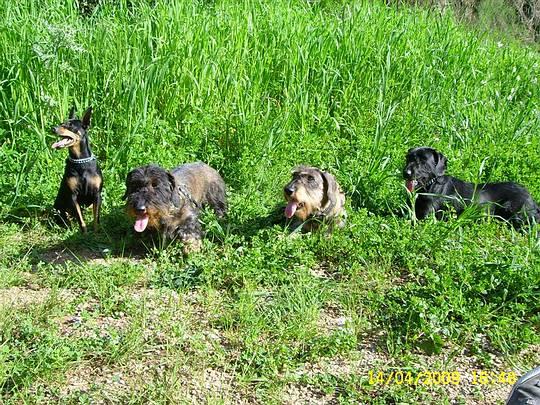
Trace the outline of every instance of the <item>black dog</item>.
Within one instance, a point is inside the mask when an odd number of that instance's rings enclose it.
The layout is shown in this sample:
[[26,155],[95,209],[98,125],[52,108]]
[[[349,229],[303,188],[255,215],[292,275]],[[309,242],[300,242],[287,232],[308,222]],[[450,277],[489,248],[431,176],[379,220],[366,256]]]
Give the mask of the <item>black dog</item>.
[[518,184],[511,182],[475,184],[462,181],[454,177],[445,175],[447,160],[444,155],[432,148],[426,147],[417,147],[409,150],[406,157],[406,165],[403,171],[403,176],[406,181],[406,187],[409,192],[418,191],[419,193],[415,202],[415,214],[418,219],[422,219],[431,213],[435,213],[437,219],[441,219],[443,211],[450,207],[454,208],[458,215],[462,213],[465,207],[473,202],[478,204],[487,206],[490,214],[508,221],[517,227],[525,223],[540,222],[540,209],[526,189]]
[[63,225],[69,225],[68,214],[77,219],[82,232],[86,232],[87,228],[83,218],[81,208],[93,204],[94,230],[97,230],[100,218],[101,194],[103,183],[102,173],[95,157],[90,149],[87,133],[90,123],[92,107],[87,108],[81,120],[75,117],[75,107],[71,108],[68,120],[53,129],[56,134],[61,137],[61,140],[53,144],[52,148],[57,149],[68,148],[69,153],[59,191],[54,204]]
[[165,238],[172,239],[179,238],[184,244],[184,252],[200,250],[202,231],[198,217],[200,209],[206,205],[211,206],[219,218],[223,217],[227,211],[225,183],[217,171],[204,163],[199,162],[181,165],[170,172],[156,165],[148,165],[134,169],[128,175],[126,181],[126,192],[123,198],[127,200],[127,214],[135,218],[134,230],[141,233],[147,228],[160,231]]

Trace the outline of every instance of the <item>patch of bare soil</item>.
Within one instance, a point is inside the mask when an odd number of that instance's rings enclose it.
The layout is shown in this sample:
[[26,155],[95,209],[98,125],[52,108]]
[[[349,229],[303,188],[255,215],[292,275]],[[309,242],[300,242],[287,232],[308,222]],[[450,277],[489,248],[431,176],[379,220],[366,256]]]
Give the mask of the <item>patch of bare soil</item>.
[[89,260],[93,260],[103,258],[103,255],[98,252],[93,251],[89,249],[81,248],[76,251],[66,248],[57,248],[49,250],[43,252],[38,255],[39,260],[51,264],[63,265],[67,262],[73,262],[81,264]]
[[[9,287],[11,288],[0,289],[0,307],[23,307],[42,304],[48,299],[53,297],[53,290],[46,288],[42,288],[36,289],[28,287]],[[69,290],[58,290],[56,298],[63,301],[71,301],[74,297],[74,293]]]
[[92,368],[88,366],[78,368],[69,372],[67,384],[62,387],[58,397],[49,399],[61,402],[68,398],[79,397],[84,394],[88,396],[94,404],[124,403],[127,399],[145,399],[149,401],[158,399],[162,399],[160,394],[165,393],[171,403],[188,403],[195,404],[221,402],[232,404],[252,404],[256,402],[245,394],[234,380],[234,374],[210,367],[198,369],[192,366],[184,365],[178,365],[179,359],[168,356],[164,353],[156,353],[141,359],[133,360],[122,366]]
[[305,404],[314,405],[337,404],[337,402],[333,395],[326,394],[316,387],[294,383],[287,386],[281,398],[281,403],[287,405]]
[[108,339],[112,338],[112,334],[119,335],[125,333],[130,323],[129,319],[125,315],[125,314],[121,312],[111,316],[100,316],[88,319],[84,319],[82,316],[78,315],[67,317],[62,320],[61,323],[60,331],[62,335],[77,338],[93,338]]
[[340,330],[344,330],[351,331],[352,323],[352,318],[348,316],[343,313],[342,309],[336,306],[331,306],[326,308],[320,312],[319,317],[317,321],[317,330],[322,333],[328,334],[335,331]]
[[251,397],[236,383],[234,374],[223,370],[219,370],[211,368],[207,368],[201,373],[186,380],[188,388],[184,398],[192,404],[213,403],[220,401],[231,404],[253,404],[257,402]]
[[130,257],[123,257],[109,256],[108,250],[98,251],[82,247],[73,250],[66,247],[55,247],[37,254],[38,259],[46,263],[58,265],[63,265],[68,262],[72,262],[77,264],[92,263],[105,265],[109,265],[113,263],[123,262],[130,263],[137,263],[144,257],[141,253]]

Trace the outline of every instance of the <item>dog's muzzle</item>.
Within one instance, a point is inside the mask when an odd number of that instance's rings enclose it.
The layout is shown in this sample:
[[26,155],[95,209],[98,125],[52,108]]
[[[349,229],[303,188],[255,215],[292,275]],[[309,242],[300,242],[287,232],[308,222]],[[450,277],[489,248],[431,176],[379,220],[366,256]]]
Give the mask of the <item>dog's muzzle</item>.
[[417,185],[418,181],[412,178],[413,174],[413,172],[410,167],[406,167],[403,172],[403,176],[405,179],[405,185],[408,191],[412,193]]
[[59,149],[66,148],[71,146],[80,140],[79,136],[73,132],[61,126],[53,127],[53,132],[58,135],[61,139],[50,146],[54,149]]
[[296,187],[292,184],[288,184],[284,189],[284,193],[286,197],[287,201],[287,205],[284,213],[286,217],[290,219],[292,217],[293,217],[296,211],[300,204],[296,201],[294,199],[290,199],[290,198],[294,193],[296,191]]
[[140,206],[134,209],[134,210],[136,214],[136,220],[134,226],[135,231],[140,233],[144,231],[148,225],[149,217],[145,206]]
[[418,183],[417,180],[406,180],[406,184],[405,184],[408,191],[412,193],[413,192],[415,188]]
[[287,196],[291,196],[294,192],[295,191],[295,187],[291,185],[289,185],[284,188],[284,192]]

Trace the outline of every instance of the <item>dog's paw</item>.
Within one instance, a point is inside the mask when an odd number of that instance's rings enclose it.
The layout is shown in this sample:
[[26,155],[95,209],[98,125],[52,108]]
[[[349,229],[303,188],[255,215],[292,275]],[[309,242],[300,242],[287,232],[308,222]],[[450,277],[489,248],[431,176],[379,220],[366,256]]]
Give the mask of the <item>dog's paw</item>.
[[189,255],[187,254],[199,252],[202,248],[202,243],[201,239],[191,237],[189,238],[183,239],[182,244],[183,242],[183,248],[182,248],[184,255]]

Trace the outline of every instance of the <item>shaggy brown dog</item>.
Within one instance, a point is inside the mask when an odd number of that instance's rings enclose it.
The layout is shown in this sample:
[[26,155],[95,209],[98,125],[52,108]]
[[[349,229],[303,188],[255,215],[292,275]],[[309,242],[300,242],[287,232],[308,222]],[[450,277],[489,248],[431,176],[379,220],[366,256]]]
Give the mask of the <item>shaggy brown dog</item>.
[[317,168],[303,166],[299,166],[292,171],[292,179],[284,188],[284,194],[287,204],[284,215],[288,218],[297,217],[293,224],[294,228],[301,226],[303,231],[307,232],[318,229],[322,223],[328,224],[328,229],[330,233],[336,225],[338,227],[343,227],[346,217],[346,212],[344,208],[345,196],[335,179],[332,175]]
[[217,171],[204,163],[198,162],[185,164],[174,169],[170,172],[156,165],[148,165],[134,169],[128,175],[126,181],[126,192],[123,198],[127,200],[127,214],[135,218],[134,230],[141,233],[147,229],[159,231],[166,239],[180,238],[184,245],[184,252],[196,251],[200,249],[203,232],[198,217],[200,209],[206,205],[211,206],[219,218],[223,217],[227,211],[227,207],[225,183]]

